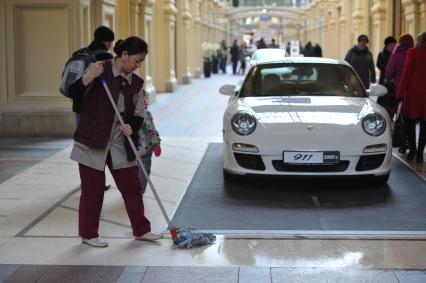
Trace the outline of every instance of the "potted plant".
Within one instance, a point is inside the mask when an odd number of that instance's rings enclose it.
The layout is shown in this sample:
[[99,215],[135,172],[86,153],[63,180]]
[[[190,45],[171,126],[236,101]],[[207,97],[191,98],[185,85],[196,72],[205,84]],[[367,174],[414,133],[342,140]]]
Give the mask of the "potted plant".
[[212,69],[211,61],[209,56],[204,56],[203,59],[203,67],[204,75],[206,78],[210,77]]
[[212,70],[211,63],[211,44],[206,42],[203,42],[201,47],[203,52],[203,66],[204,76],[205,78],[209,78],[211,74],[211,68]]
[[218,65],[219,63],[218,56],[214,54],[211,56],[211,60],[212,72],[213,74],[217,74],[218,72]]

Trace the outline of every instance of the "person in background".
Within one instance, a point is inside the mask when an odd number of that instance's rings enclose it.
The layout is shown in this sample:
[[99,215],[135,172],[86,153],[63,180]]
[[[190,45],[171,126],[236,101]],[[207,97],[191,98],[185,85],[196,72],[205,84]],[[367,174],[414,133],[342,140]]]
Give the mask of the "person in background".
[[267,46],[265,42],[263,37],[258,41],[257,45],[257,49],[260,49],[267,48]]
[[271,40],[271,44],[267,47],[270,48],[279,48],[279,45],[277,45],[274,38]]
[[324,56],[322,54],[322,49],[321,47],[317,42],[313,48],[313,53],[314,57],[320,57]]
[[[407,53],[406,59],[397,91],[397,97],[402,99],[403,103],[403,109],[405,117],[406,129],[408,132],[409,152],[407,156],[407,160],[414,160],[414,156],[417,163],[423,163],[424,159],[423,154],[426,142],[426,81],[425,77],[426,71],[426,32],[424,32],[418,36],[418,47],[409,49]],[[420,120],[420,130],[417,148],[415,139],[416,135],[416,120]]]
[[406,33],[399,37],[398,42],[393,51],[389,59],[385,72],[385,81],[393,84],[395,91],[397,89],[400,79],[406,58],[407,53],[409,49],[414,47],[414,39],[410,34]]
[[[141,127],[145,114],[143,90],[143,79],[133,72],[138,69],[148,53],[148,46],[146,42],[138,37],[132,36],[124,40],[120,40],[115,43],[114,52],[118,55],[114,59],[92,63],[82,77],[69,90],[73,95],[82,97],[81,118],[74,136],[74,144],[71,154],[71,159],[78,162],[81,184],[81,192],[79,208],[79,235],[82,239],[82,243],[96,247],[107,247],[108,243],[99,237],[99,223],[104,196],[105,166],[107,165],[123,198],[130,221],[135,239],[151,241],[162,238],[161,234],[152,234],[149,220],[145,217],[143,201],[135,154],[131,149],[126,137],[131,137],[137,145],[137,131]],[[117,102],[117,108],[123,115],[124,125],[120,125],[100,78],[105,80]]]
[[[99,26],[94,32],[94,40],[89,44],[88,49],[95,53],[95,57],[97,61],[111,60],[114,56],[107,51],[111,49],[114,39],[114,32],[109,28],[105,26]],[[82,100],[82,96],[77,96],[72,98],[72,109],[75,113],[76,125],[78,126],[80,119],[80,115]],[[109,185],[105,185],[105,191],[109,190],[112,186],[108,184]]]
[[248,56],[252,56],[256,50],[257,48],[253,41],[253,39],[251,39],[250,38],[249,43],[246,49],[246,50],[248,54]]
[[357,40],[358,44],[349,49],[345,57],[345,61],[347,61],[355,70],[358,74],[366,89],[368,89],[371,83],[376,83],[376,76],[373,57],[367,46],[369,42],[368,36],[364,34],[359,35]]
[[221,73],[226,74],[227,57],[228,49],[227,45],[225,40],[222,40],[220,44],[219,53],[219,69],[223,72]]
[[[105,26],[99,26],[94,32],[94,39],[87,48],[96,53],[95,57],[97,61],[101,61],[108,60],[113,58],[112,54],[108,53],[108,51],[112,46],[114,39],[114,32],[109,28]],[[73,97],[72,104],[73,102],[72,108],[75,113],[76,123],[78,125],[80,118],[81,104],[82,102],[80,97]]]
[[388,93],[384,96],[378,98],[376,102],[387,110],[392,119],[396,104],[394,89],[390,83],[385,83],[385,79],[386,67],[388,63],[389,59],[396,44],[396,39],[392,36],[388,36],[384,41],[384,47],[382,51],[378,55],[377,63],[376,65],[380,71],[379,84],[384,85],[388,89]]
[[[152,114],[148,110],[148,102],[145,97],[145,103],[146,115],[143,123],[141,128],[139,132],[140,138],[139,149],[139,153],[142,160],[144,166],[148,175],[150,175],[151,171],[152,157],[153,153],[158,158],[161,154],[161,148],[160,144],[161,140],[158,132],[155,127],[153,120]],[[142,189],[142,193],[145,193],[147,184],[147,178],[143,172],[139,172]]]
[[376,65],[380,72],[379,84],[385,85],[384,84],[386,70],[386,67],[388,63],[390,57],[392,53],[397,41],[396,40],[393,36],[388,36],[384,41],[384,47],[382,51],[378,54],[377,64]]
[[302,54],[303,52],[304,57],[314,57],[314,49],[312,45],[311,41],[308,41],[304,48],[303,49]]
[[289,42],[287,42],[286,48],[286,52],[288,56],[290,56],[291,50],[291,43]]
[[237,75],[237,67],[239,59],[239,48],[237,44],[237,40],[234,40],[232,47],[230,48],[230,52],[232,64],[232,68],[234,76],[236,73]]
[[246,64],[246,57],[248,54],[246,50],[246,46],[245,42],[242,42],[239,48],[239,55],[240,67],[238,73],[243,75],[245,74]]
[[[398,87],[400,79],[403,69],[406,58],[407,51],[414,46],[414,39],[410,34],[406,33],[399,37],[398,42],[393,51],[389,59],[388,63],[386,67],[385,76],[385,83],[389,89],[395,93]],[[397,150],[401,153],[405,153],[408,148],[408,137],[405,138],[406,144],[404,144]],[[396,109],[392,109],[392,113],[396,113]],[[404,131],[405,133],[408,131]]]

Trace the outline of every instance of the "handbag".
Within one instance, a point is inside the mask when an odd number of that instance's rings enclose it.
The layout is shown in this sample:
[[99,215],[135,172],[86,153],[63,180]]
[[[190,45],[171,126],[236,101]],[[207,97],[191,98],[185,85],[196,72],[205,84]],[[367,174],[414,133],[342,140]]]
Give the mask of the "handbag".
[[400,147],[405,145],[406,143],[406,138],[404,126],[404,120],[401,109],[402,107],[402,103],[398,103],[397,113],[393,127],[392,136],[392,146],[395,147]]

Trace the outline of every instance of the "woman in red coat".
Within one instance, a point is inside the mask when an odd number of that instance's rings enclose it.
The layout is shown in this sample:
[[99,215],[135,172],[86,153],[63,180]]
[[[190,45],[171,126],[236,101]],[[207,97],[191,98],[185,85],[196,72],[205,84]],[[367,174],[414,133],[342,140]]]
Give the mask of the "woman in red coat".
[[[406,160],[413,160],[416,156],[416,163],[423,163],[423,153],[426,142],[426,31],[418,37],[418,47],[416,48],[409,49],[400,81],[397,92],[397,97],[402,99],[406,125],[406,129],[408,132],[408,137],[410,150]],[[420,120],[420,130],[417,150],[416,148],[415,131],[415,125],[417,120]]]

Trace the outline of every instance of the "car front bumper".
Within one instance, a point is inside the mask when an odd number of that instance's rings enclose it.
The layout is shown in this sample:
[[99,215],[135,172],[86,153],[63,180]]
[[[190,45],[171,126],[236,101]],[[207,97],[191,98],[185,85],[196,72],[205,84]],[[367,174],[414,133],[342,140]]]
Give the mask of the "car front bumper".
[[363,154],[356,155],[352,154],[347,154],[342,150],[340,151],[340,162],[336,164],[314,165],[309,164],[301,165],[284,164],[282,154],[274,155],[265,155],[261,153],[251,153],[237,152],[233,150],[231,145],[224,143],[223,158],[224,162],[223,167],[225,171],[237,175],[260,175],[305,176],[362,176],[366,175],[377,176],[383,176],[389,174],[391,169],[391,162],[392,156],[391,149],[388,148],[386,152]]

